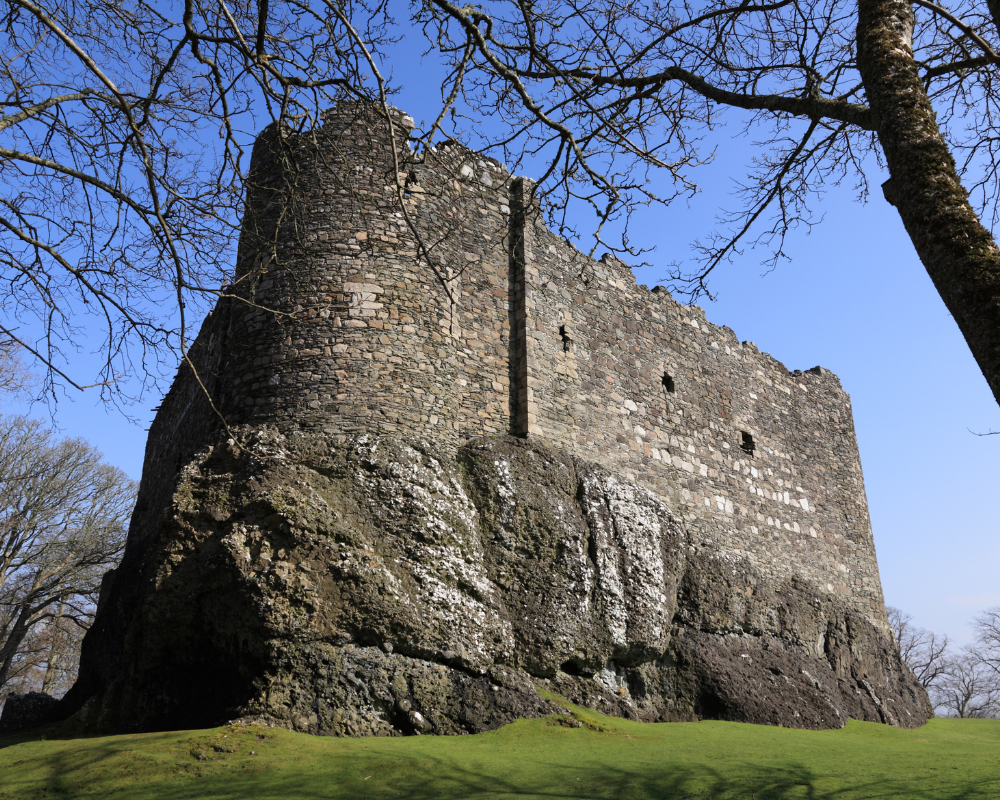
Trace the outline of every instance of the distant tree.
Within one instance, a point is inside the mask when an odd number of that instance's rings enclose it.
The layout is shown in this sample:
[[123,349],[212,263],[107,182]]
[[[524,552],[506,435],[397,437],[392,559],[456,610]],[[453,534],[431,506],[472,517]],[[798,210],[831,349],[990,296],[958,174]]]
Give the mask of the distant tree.
[[1000,682],[996,673],[987,667],[974,653],[967,650],[958,655],[948,659],[946,668],[931,689],[931,698],[935,708],[943,711],[945,715],[963,718],[995,718],[1000,710]]
[[900,650],[901,658],[924,688],[930,689],[936,685],[949,668],[948,638],[914,625],[912,616],[894,607],[887,607],[888,618]]
[[14,342],[0,340],[0,395],[17,398],[22,398],[30,394],[35,388],[37,383],[35,377],[24,362],[22,348]]
[[976,642],[971,649],[972,655],[986,668],[992,671],[1000,681],[1000,607],[993,607],[977,615],[973,623],[973,627],[976,633]]
[[66,604],[60,604],[39,638],[45,653],[45,661],[41,684],[41,691],[48,694],[63,693],[69,689],[76,675],[79,659],[79,650],[85,629],[74,623],[71,617],[66,617]]
[[40,623],[29,631],[18,650],[15,667],[3,691],[19,693],[38,691],[58,697],[65,693],[75,681],[79,664],[80,649],[86,629],[71,618],[63,615],[64,606],[54,608],[52,617]]
[[123,472],[103,462],[99,451],[80,439],[58,440],[38,422],[19,416],[0,417],[0,693],[7,694],[13,681],[22,686],[26,675],[34,670],[50,688],[65,680],[59,678],[60,670],[71,663],[78,632],[89,627],[97,601],[103,574],[116,565],[123,551],[129,515],[134,501],[136,486]]

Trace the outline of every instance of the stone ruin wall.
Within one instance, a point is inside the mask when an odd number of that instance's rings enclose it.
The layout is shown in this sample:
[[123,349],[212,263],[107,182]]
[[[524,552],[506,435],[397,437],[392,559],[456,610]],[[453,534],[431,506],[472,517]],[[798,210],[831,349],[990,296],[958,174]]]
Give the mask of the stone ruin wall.
[[[234,292],[241,300],[221,303],[207,321],[191,354],[218,410],[231,423],[267,423],[287,432],[317,428],[345,438],[365,431],[427,439],[455,447],[481,435],[523,434],[603,465],[658,492],[684,518],[692,546],[747,559],[765,576],[781,581],[797,576],[852,602],[883,631],[887,626],[849,398],[834,375],[820,368],[795,373],[730,330],[707,322],[701,308],[677,304],[665,290],[638,285],[629,269],[611,258],[593,261],[546,229],[531,201],[530,185],[481,155],[448,141],[417,163],[407,149],[408,117],[395,118],[400,176],[406,183],[405,207],[418,238],[397,206],[387,126],[365,107],[343,104],[326,116],[323,128],[312,136],[280,137],[273,128],[260,137],[254,151],[250,194]],[[150,433],[143,482],[174,470],[208,441],[217,418],[184,368]],[[152,512],[170,499],[151,496],[147,488],[145,504]],[[742,433],[754,437],[753,456],[741,450]]]
[[[609,467],[659,493],[684,517],[692,542],[715,551],[745,557],[764,575],[778,579],[799,576],[855,602],[874,620],[884,621],[885,611],[849,397],[834,374],[821,368],[793,372],[750,342],[740,343],[732,329],[709,324],[702,309],[677,303],[664,291],[637,285],[630,269],[610,261],[590,262],[538,223],[530,228],[532,258],[524,272],[527,296],[533,297],[535,324],[527,326],[535,362],[527,380],[540,438]],[[753,437],[753,456],[741,448],[744,432]]]

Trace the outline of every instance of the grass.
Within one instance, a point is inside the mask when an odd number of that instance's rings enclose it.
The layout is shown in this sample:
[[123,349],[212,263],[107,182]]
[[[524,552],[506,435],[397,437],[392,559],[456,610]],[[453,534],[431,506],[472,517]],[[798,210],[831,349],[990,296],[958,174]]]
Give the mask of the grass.
[[719,798],[906,799],[1000,798],[1000,720],[933,720],[918,730],[901,730],[870,723],[851,722],[841,731],[805,731],[721,722],[640,724],[610,718],[570,705],[565,715],[521,722],[477,736],[350,740],[316,737],[254,726],[106,737],[46,738],[44,733],[0,739],[0,798],[22,800],[61,798],[126,798],[130,800],[356,798],[546,798]]

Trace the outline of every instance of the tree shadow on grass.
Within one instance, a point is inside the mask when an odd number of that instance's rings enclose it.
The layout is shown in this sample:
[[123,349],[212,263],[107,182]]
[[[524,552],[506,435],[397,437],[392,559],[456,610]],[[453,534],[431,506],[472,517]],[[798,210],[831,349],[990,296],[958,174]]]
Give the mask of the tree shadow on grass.
[[528,782],[482,775],[449,764],[441,768],[448,773],[433,784],[422,786],[385,783],[386,796],[398,796],[421,800],[459,800],[463,798],[544,798],[551,800],[566,798],[626,798],[630,800],[658,800],[662,798],[729,800],[791,800],[796,797],[814,800],[845,800],[849,799],[884,800],[903,798],[910,800],[962,800],[974,798],[994,798],[1000,795],[1000,777],[947,787],[920,787],[919,782],[888,778],[875,781],[837,781],[801,765],[791,765],[779,768],[746,764],[741,768],[731,767],[724,772],[707,766],[681,766],[661,764],[632,768],[602,766],[553,769],[541,785],[536,781]]
[[[583,763],[571,766],[532,759],[530,754],[486,768],[415,752],[349,749],[331,752],[327,758],[314,752],[297,754],[292,746],[255,758],[239,753],[198,762],[192,748],[164,733],[160,751],[156,736],[143,736],[141,743],[118,737],[39,754],[18,761],[8,777],[0,774],[0,799],[101,797],[137,800],[339,800],[349,798],[406,798],[410,800],[483,800],[502,798],[552,800],[593,798],[715,800],[837,800],[906,798],[910,800],[967,800],[1000,796],[1000,777],[932,785],[918,776],[908,780],[895,775],[872,781],[839,781],[796,763],[780,767],[728,763],[724,769],[701,765],[681,766],[664,761],[626,767]],[[36,737],[17,737],[1,741],[0,748]],[[483,760],[480,754],[466,761]]]

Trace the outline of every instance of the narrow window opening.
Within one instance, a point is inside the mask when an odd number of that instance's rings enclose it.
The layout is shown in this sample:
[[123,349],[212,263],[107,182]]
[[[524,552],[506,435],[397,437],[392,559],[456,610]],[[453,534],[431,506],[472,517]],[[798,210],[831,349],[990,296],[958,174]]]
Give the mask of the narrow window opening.
[[404,197],[411,197],[412,195],[411,187],[418,183],[418,177],[416,171],[410,171],[407,176],[404,184],[403,191]]
[[740,446],[743,451],[752,456],[754,455],[755,447],[754,439],[750,433],[741,431],[741,442]]
[[666,392],[671,393],[675,393],[675,383],[673,377],[667,373],[664,373],[662,377],[662,384]]
[[572,338],[570,333],[567,329],[567,325],[561,325],[559,328],[559,332],[562,340],[563,352],[570,352],[572,347]]

